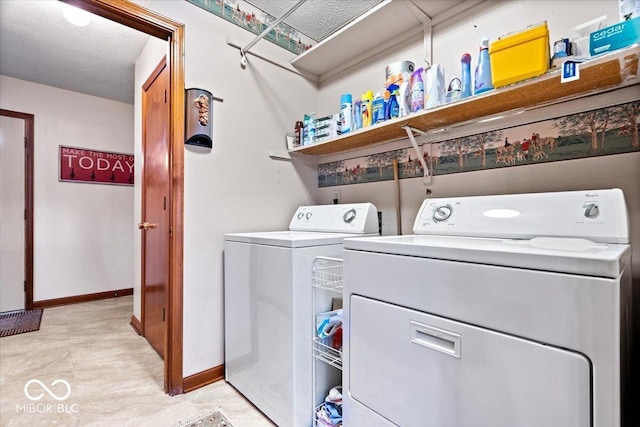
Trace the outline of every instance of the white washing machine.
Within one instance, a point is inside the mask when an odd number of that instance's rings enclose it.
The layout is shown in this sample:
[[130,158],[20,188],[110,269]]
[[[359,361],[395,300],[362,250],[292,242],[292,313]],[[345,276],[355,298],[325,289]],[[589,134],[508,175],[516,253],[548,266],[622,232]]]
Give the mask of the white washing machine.
[[[306,206],[298,208],[293,217],[288,231],[225,234],[225,378],[278,426],[308,427],[313,417],[314,407],[312,388],[312,339],[315,329],[312,305],[312,262],[317,256],[342,258],[343,240],[347,237],[378,234],[378,218],[375,206],[369,203],[336,205]],[[324,374],[322,382],[341,381],[339,370],[333,379]],[[337,384],[319,384],[327,389]]]
[[615,189],[605,190],[436,199],[425,200],[416,219],[413,235],[346,239],[344,259],[344,328],[343,419],[346,426],[525,427],[620,427],[629,385],[627,380],[631,358],[632,288],[628,216],[622,191]]

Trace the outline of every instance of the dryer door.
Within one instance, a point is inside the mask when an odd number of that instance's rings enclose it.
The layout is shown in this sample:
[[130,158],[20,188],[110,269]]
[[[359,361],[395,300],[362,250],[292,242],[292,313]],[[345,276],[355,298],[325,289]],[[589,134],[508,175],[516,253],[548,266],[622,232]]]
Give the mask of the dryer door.
[[[349,369],[349,391],[352,398],[399,426],[476,427],[554,427],[591,426],[590,401],[590,362],[583,355],[512,336],[358,296],[350,298]],[[345,425],[352,421],[345,419]]]

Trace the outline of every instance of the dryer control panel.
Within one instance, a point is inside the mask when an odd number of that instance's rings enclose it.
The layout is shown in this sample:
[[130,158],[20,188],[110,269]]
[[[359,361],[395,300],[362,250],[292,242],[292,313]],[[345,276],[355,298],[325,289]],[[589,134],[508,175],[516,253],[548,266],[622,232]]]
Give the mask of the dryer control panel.
[[415,222],[413,230],[415,234],[429,234],[459,236],[520,239],[532,239],[538,237],[555,237],[582,238],[601,243],[629,243],[629,220],[623,193],[620,189],[607,189],[605,190],[560,192],[427,199],[423,202]]
[[378,232],[377,208],[371,203],[357,203],[353,204],[319,205],[313,206],[300,206],[293,215],[289,228],[292,231],[306,231],[363,234],[370,234]]

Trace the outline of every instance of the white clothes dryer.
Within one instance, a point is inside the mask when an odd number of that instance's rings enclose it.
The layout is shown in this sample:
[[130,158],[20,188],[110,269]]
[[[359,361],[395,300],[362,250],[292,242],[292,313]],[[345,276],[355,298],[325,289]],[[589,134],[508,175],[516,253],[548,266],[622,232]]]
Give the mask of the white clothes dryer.
[[[312,304],[312,264],[316,256],[342,258],[343,240],[348,237],[378,234],[377,209],[372,203],[308,206],[299,207],[294,214],[288,231],[225,234],[225,379],[246,397],[278,426],[308,427],[312,422],[314,410],[312,387],[312,340],[315,329]],[[327,390],[341,381],[339,370],[334,378],[323,376],[321,380],[327,383],[316,385]]]
[[620,427],[628,391],[628,375],[631,359],[632,287],[628,216],[622,190],[605,190],[431,199],[424,201],[415,222],[413,235],[347,239],[344,254],[344,324],[343,419],[346,426],[525,427]]

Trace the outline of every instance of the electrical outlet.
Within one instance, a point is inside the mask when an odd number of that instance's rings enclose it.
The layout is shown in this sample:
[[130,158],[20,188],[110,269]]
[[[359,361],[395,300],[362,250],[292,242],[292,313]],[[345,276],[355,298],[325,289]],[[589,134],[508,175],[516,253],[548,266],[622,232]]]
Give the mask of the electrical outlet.
[[332,200],[334,204],[339,204],[340,202],[341,195],[341,191],[339,190],[333,190],[333,195]]

